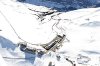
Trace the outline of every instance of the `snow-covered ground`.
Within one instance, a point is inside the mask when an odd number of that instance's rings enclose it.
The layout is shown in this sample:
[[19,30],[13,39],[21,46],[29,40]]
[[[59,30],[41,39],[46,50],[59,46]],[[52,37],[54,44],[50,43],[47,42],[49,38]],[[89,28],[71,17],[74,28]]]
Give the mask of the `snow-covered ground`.
[[[13,0],[0,0],[0,66],[48,66],[49,62],[53,62],[55,65],[56,66],[62,66],[60,65],[66,66],[64,65],[72,66],[71,63],[65,60],[66,57],[71,60],[77,65],[75,66],[99,66],[100,64],[100,44],[99,46],[100,40],[100,8],[89,8],[77,10],[66,12],[56,12],[50,15],[43,16],[41,17],[37,17],[39,16],[44,12],[50,11],[52,9],[42,6],[38,6],[26,3],[20,3]],[[47,43],[53,39],[57,34],[61,34],[60,35],[64,34],[66,35],[66,39],[63,43],[63,45],[57,52],[53,52],[51,51],[41,57],[40,57],[36,54],[30,54],[20,51],[20,50],[17,44],[20,42],[22,42],[22,40],[18,38],[18,36],[24,40],[30,43],[35,44],[43,44]],[[59,55],[61,57],[59,61],[58,59]],[[68,38],[69,42],[67,40]]]

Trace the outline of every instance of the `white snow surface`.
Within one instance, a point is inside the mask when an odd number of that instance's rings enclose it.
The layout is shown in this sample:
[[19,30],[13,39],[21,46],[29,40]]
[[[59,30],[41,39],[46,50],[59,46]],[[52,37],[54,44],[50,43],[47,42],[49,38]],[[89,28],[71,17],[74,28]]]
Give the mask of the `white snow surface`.
[[[15,0],[0,0],[0,66],[48,66],[49,62],[53,62],[55,65],[56,66],[73,66],[69,62],[65,60],[65,57],[67,57],[73,61],[76,65],[77,66],[100,66],[100,8],[90,8],[82,9],[66,12],[57,12],[50,15],[45,16],[43,21],[42,21],[35,15],[41,14],[40,12],[45,12],[50,10],[51,9],[42,6],[38,6],[30,4],[16,2]],[[17,43],[23,41],[18,38],[18,37],[19,36],[24,40],[30,43],[35,44],[43,44],[47,43],[53,39],[57,34],[61,34],[60,35],[64,34],[66,35],[66,39],[63,43],[63,45],[57,52],[53,52],[51,51],[41,57],[38,57],[37,55],[25,53],[21,51],[17,45]],[[77,61],[77,58],[80,56],[78,55],[82,55],[90,58],[91,59],[88,63],[84,64],[78,64],[78,62],[81,63],[81,61]],[[56,57],[57,55],[61,56],[61,58],[59,62]],[[35,10],[37,10],[35,11],[29,10],[29,8]],[[16,33],[18,34],[18,36],[17,36],[14,31],[15,29]],[[66,42],[68,38],[70,42]],[[58,15],[57,15],[58,13],[62,13]],[[39,12],[35,12],[37,11],[41,11]],[[52,18],[51,20],[51,16],[53,16]],[[60,21],[58,20],[61,19]],[[11,26],[12,24],[12,28]],[[13,31],[13,27],[14,29]]]

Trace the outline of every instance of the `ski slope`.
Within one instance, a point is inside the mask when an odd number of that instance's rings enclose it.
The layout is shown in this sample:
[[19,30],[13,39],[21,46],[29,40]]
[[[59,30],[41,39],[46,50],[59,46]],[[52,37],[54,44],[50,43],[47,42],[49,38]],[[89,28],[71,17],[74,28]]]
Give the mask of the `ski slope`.
[[[52,14],[40,17],[36,16],[41,14],[41,12],[46,12],[51,10],[52,9],[42,6],[38,6],[30,4],[24,3],[20,3],[13,0],[0,0],[0,66],[48,66],[49,62],[54,62],[52,63],[56,65],[54,66],[61,66],[61,65],[65,66],[66,65],[71,66],[73,65],[69,62],[65,60],[66,57],[71,60],[77,65],[75,66],[99,66],[100,64],[100,51],[99,47],[100,39],[100,8],[88,8],[82,9],[66,12],[56,12]],[[24,40],[28,42],[34,44],[43,44],[47,43],[53,39],[57,34],[61,34],[60,35],[64,34],[66,35],[66,39],[63,43],[63,45],[57,52],[53,52],[51,51],[41,57],[36,54],[30,54],[20,51],[20,50],[17,44],[20,42],[22,42]],[[57,60],[57,56],[60,56],[60,60]],[[41,19],[44,19],[42,22]],[[23,40],[21,40],[22,38]],[[83,58],[80,58],[81,57]]]

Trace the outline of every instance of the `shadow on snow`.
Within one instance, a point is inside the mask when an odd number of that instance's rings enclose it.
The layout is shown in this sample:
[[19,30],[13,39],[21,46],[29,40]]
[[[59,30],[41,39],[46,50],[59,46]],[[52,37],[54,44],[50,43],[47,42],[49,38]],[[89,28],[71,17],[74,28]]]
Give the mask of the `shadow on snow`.
[[[17,48],[19,47],[16,45],[11,41],[10,40],[2,36],[0,36],[0,45],[2,46],[0,48],[5,48],[7,51],[10,52],[10,54],[16,57],[16,55],[18,55],[18,52],[14,51]],[[35,60],[36,57],[36,55],[33,54],[30,54],[25,52],[23,53],[25,54],[25,58],[22,59],[25,59],[25,61],[24,62],[27,62],[27,61],[33,64]],[[9,51],[12,50],[12,52]],[[9,50],[10,49],[10,50]],[[6,53],[5,54],[6,54]]]

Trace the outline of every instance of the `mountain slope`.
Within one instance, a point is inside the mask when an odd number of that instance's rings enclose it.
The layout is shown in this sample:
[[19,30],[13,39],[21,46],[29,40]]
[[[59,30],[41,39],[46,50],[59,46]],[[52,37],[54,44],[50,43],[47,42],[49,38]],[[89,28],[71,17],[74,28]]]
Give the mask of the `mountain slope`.
[[56,11],[61,11],[61,12],[65,11],[69,11],[83,8],[94,8],[92,7],[96,8],[94,7],[100,7],[99,4],[100,4],[100,0],[16,0],[22,2],[36,5],[41,6],[49,7],[50,8],[58,10]]
[[[77,10],[66,12],[55,12],[49,15],[42,16],[44,15],[44,12],[52,11],[54,11],[49,8],[42,6],[38,6],[30,4],[15,2],[17,1],[12,1],[8,0],[4,1],[5,0],[0,0],[0,41],[0,61],[3,62],[4,66],[7,64],[9,66],[34,66],[48,66],[49,64],[49,62],[51,62],[57,66],[65,65],[72,66],[72,64],[67,60],[66,62],[66,58],[67,58],[72,61],[77,65],[75,66],[81,66],[85,65],[89,66],[94,65],[92,66],[100,65],[99,63],[100,51],[99,47],[100,39],[100,18],[99,20],[100,14],[100,8],[89,8]],[[41,57],[36,54],[31,54],[24,52],[22,52],[17,44],[23,41],[19,38],[21,38],[26,41],[33,44],[43,44],[47,43],[53,39],[57,34],[61,35],[64,34],[66,35],[66,39],[63,43],[63,46],[57,52],[53,52],[51,51]],[[60,60],[59,58],[60,56]],[[1,64],[0,66],[2,66]]]

